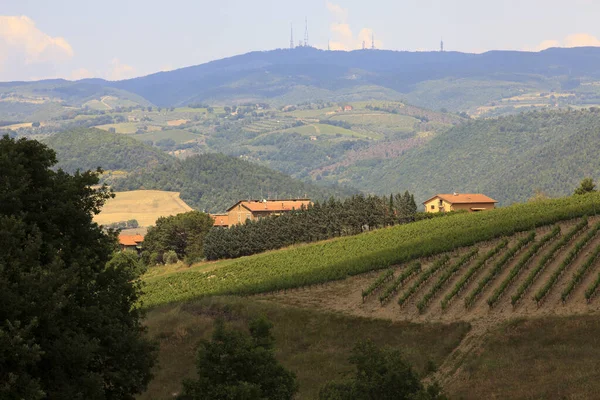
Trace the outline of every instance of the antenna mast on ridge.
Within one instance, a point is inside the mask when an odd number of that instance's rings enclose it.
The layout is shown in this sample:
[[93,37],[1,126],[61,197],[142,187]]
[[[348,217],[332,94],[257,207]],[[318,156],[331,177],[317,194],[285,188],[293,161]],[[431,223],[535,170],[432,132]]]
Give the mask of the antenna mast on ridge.
[[309,39],[308,30],[307,17],[305,17],[305,27],[304,42],[304,46],[308,47],[309,45]]
[[372,38],[371,49],[374,50],[375,48],[374,33],[372,33]]
[[444,45],[443,38],[440,43],[440,52],[444,52]]
[[293,30],[293,25],[294,24],[290,23],[291,30],[290,33],[291,31],[290,40],[290,49],[293,49],[294,47]]

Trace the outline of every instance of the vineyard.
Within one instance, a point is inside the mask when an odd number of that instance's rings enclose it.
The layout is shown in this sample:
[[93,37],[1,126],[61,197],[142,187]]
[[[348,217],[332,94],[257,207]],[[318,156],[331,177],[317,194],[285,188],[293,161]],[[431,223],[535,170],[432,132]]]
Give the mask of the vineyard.
[[[470,321],[481,318],[509,319],[515,316],[582,313],[600,309],[600,299],[596,299],[600,290],[600,216],[585,216],[457,249],[437,256],[422,258],[418,262],[387,269],[385,275],[369,273],[326,285],[267,296],[283,302],[301,306],[314,306],[365,316],[417,321],[437,320],[446,321],[465,320]],[[359,287],[373,288],[382,293],[379,301],[373,296],[362,298],[356,294]]]
[[[522,265],[513,280],[504,287],[511,293],[500,293],[493,310],[504,309],[505,299],[510,300],[524,283],[523,276],[530,282],[520,291],[522,299],[513,305],[518,308],[529,307],[529,303],[580,236],[595,228],[596,216],[583,220],[584,215],[595,215],[600,193],[585,195],[505,207],[483,213],[457,214],[369,232],[350,237],[344,237],[211,264],[210,272],[200,268],[146,279],[144,302],[147,307],[211,295],[236,294],[244,295],[296,291],[310,294],[316,285],[350,285],[356,281],[362,282],[357,294],[357,306],[366,309],[374,305],[382,309],[396,308],[394,312],[421,314],[425,317],[461,308],[465,312],[465,300],[469,295],[468,308],[477,310],[490,299],[498,285],[505,280],[529,249],[543,242],[543,246]],[[594,262],[577,276],[572,275],[583,265],[581,257],[588,257],[590,247],[599,244],[595,234],[577,253],[575,259],[566,266],[544,296],[544,304],[560,296],[566,279],[578,279],[567,303],[582,297],[589,279],[596,279]],[[437,285],[436,289],[422,302],[424,295]],[[554,231],[556,237],[543,241]],[[548,251],[553,254],[541,264]],[[370,273],[391,268],[395,271],[381,272]],[[589,296],[592,301],[596,290]],[[410,267],[408,274],[402,272]]]

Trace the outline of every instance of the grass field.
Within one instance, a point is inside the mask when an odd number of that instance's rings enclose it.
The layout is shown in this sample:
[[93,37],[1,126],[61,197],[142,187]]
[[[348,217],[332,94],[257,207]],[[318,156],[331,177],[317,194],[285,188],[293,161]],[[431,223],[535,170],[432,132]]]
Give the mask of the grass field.
[[181,379],[194,376],[195,350],[200,339],[209,338],[216,317],[221,317],[228,323],[238,327],[246,327],[249,320],[264,314],[274,323],[277,357],[283,365],[296,373],[300,387],[299,399],[315,399],[321,386],[329,380],[339,380],[353,369],[348,361],[349,352],[358,340],[370,339],[380,346],[388,346],[400,350],[406,358],[422,376],[431,372],[432,366],[439,366],[461,341],[470,329],[468,323],[445,324],[416,324],[362,318],[329,313],[321,313],[239,298],[212,298],[190,303],[162,307],[149,312],[146,322],[151,336],[157,339],[160,345],[159,366],[155,370],[155,377],[148,389],[139,399],[163,399],[170,398],[181,389]]
[[132,134],[136,132],[139,124],[134,122],[123,122],[125,123],[112,124],[108,124],[96,126],[96,128],[102,129],[107,131],[111,128],[115,129],[116,133],[128,134]]
[[179,193],[153,190],[136,190],[138,191],[121,192],[117,192],[115,198],[108,200],[102,209],[102,212],[94,217],[94,221],[100,224],[107,224],[136,219],[141,227],[153,226],[158,217],[174,215],[193,210],[184,201],[179,198]]
[[250,294],[299,287],[341,279],[362,273],[404,263],[423,257],[429,257],[500,237],[592,213],[600,202],[600,193],[571,197],[505,207],[481,213],[467,213],[432,219],[308,245],[300,245],[289,248],[237,259],[209,274],[197,272],[193,269],[179,274],[147,279],[145,302],[148,306],[191,299],[202,296],[220,294]]
[[396,131],[412,132],[415,128],[415,124],[419,121],[412,117],[403,115],[386,113],[372,112],[366,112],[364,113],[352,113],[336,114],[329,119],[336,121],[345,121],[353,125],[359,125],[369,129],[377,130],[386,129],[393,129]]
[[278,131],[284,133],[288,132],[290,133],[294,132],[303,135],[311,136],[315,135],[317,137],[321,135],[330,136],[334,136],[338,135],[346,137],[363,138],[369,138],[370,136],[363,133],[360,133],[340,127],[326,124],[311,124],[305,125],[298,127],[289,128],[284,130]]
[[138,140],[142,141],[151,140],[155,142],[164,139],[173,139],[177,144],[186,142],[198,139],[199,136],[188,131],[183,130],[179,129],[170,129],[168,130],[154,131],[146,133],[132,135],[132,137]]

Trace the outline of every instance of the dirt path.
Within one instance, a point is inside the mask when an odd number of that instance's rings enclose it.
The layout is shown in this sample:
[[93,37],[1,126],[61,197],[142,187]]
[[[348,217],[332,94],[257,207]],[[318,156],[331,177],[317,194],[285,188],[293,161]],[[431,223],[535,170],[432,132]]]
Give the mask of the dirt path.
[[103,105],[107,107],[108,110],[112,110],[114,108],[105,102],[105,100],[110,96],[103,96],[100,101]]

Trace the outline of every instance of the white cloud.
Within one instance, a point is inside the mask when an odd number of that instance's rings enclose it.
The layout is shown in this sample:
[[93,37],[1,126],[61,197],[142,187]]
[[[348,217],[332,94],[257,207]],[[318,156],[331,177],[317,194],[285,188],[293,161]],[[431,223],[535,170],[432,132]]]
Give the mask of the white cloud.
[[[330,32],[331,38],[329,44],[331,50],[347,50],[361,49],[364,43],[367,48],[371,47],[373,36],[373,30],[370,28],[364,28],[359,31],[358,35],[355,36],[347,20],[349,11],[337,4],[327,1],[326,4],[328,10],[333,21],[330,25]],[[374,44],[376,48],[382,48],[382,42],[377,39]]]
[[37,28],[34,21],[26,16],[0,16],[0,54],[4,54],[0,61],[6,61],[9,57],[16,59],[21,59],[24,65],[40,63],[54,63],[63,62],[73,57],[74,53],[73,49],[69,43],[62,37],[52,37]]
[[600,40],[594,36],[584,33],[579,33],[573,34],[567,36],[561,40],[556,40],[552,39],[543,41],[532,49],[527,47],[525,50],[532,51],[541,51],[549,48],[556,47],[561,47],[568,48],[590,46],[600,46]]
[[133,67],[129,65],[120,62],[119,58],[114,58],[111,62],[111,66],[107,76],[109,80],[113,80],[113,81],[126,79],[135,77],[137,74],[137,70]]

